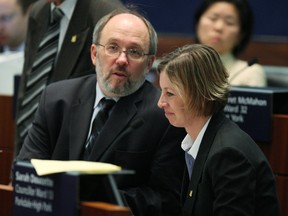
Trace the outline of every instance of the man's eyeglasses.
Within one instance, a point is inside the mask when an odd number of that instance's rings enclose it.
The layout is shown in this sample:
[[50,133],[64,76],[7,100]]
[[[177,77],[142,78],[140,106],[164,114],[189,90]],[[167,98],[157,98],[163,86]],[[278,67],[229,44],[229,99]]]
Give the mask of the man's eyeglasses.
[[104,48],[105,52],[105,54],[109,56],[118,58],[121,54],[123,52],[124,52],[129,60],[141,60],[143,56],[149,55],[153,55],[154,54],[145,53],[139,48],[130,48],[124,51],[118,45],[114,44],[109,44],[105,45],[99,44],[95,44],[98,46],[100,46]]

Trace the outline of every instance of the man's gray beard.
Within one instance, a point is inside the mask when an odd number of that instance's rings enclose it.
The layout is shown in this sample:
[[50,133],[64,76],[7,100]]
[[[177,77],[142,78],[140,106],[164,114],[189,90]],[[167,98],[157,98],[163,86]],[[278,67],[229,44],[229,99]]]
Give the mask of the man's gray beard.
[[100,81],[103,85],[102,85],[106,92],[109,92],[119,97],[122,97],[127,96],[137,91],[143,84],[146,78],[144,74],[143,75],[139,80],[131,82],[129,79],[128,83],[127,81],[124,86],[120,88],[111,88],[108,81],[106,80],[104,81],[102,76],[98,82]]

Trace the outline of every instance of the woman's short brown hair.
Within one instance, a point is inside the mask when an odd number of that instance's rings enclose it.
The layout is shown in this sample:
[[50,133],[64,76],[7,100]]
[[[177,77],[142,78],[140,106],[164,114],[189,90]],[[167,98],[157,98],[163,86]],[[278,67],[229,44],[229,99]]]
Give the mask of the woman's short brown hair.
[[188,109],[192,109],[198,115],[204,115],[206,116],[211,115],[221,109],[226,105],[229,91],[228,74],[217,52],[212,48],[205,45],[198,44],[186,45],[177,49],[162,57],[156,71],[160,74],[165,71],[169,79],[182,98]]

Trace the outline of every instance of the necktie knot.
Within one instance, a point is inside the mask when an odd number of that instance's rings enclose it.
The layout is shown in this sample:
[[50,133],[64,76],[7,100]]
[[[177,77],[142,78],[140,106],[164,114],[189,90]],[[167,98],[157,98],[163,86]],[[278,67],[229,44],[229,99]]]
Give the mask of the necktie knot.
[[110,110],[113,106],[115,103],[115,101],[111,99],[102,98],[100,102],[100,107],[101,105],[100,109],[103,110],[101,109],[106,110]]
[[99,134],[107,119],[108,119],[109,113],[110,110],[115,103],[115,101],[111,99],[102,98],[100,102],[100,109],[95,118],[92,125],[92,133],[94,133],[94,131],[97,131],[98,135]]
[[102,128],[109,115],[109,113],[110,109],[114,106],[115,102],[114,100],[110,99],[102,98],[100,102],[100,109],[97,115],[99,115],[98,119],[99,118],[100,118],[97,124],[99,129]]
[[55,7],[52,12],[51,15],[51,23],[54,23],[59,22],[64,14],[62,10],[59,8]]
[[88,159],[99,134],[109,116],[109,111],[116,102],[115,101],[110,99],[102,98],[99,103],[100,107],[100,109],[93,121],[92,126],[91,133],[87,141],[86,146],[83,157],[83,159],[87,160]]

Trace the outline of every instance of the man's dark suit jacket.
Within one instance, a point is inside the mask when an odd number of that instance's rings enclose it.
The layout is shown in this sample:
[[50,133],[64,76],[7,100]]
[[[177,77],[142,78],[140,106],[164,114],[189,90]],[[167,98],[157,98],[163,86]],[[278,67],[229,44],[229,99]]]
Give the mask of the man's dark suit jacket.
[[[90,48],[92,41],[92,36],[95,24],[105,15],[113,10],[122,6],[121,0],[78,0],[77,2],[66,33],[64,39],[62,46],[57,58],[57,62],[51,74],[50,83],[57,81],[89,74],[95,72],[92,63],[90,53]],[[35,3],[32,6],[28,21],[28,27],[25,45],[25,59],[21,81],[18,93],[17,109],[18,111],[26,88],[25,84],[29,74],[30,74],[37,50],[42,37],[48,25],[50,16],[50,3],[46,0],[40,0]],[[16,130],[15,145],[15,154],[17,155],[22,145],[23,141],[18,135]]]
[[[127,202],[135,215],[156,216],[180,215],[181,208],[180,195],[184,166],[183,150],[181,148],[181,142],[186,133],[183,129],[175,128],[170,125],[163,112],[157,105],[160,92],[150,83],[145,81],[144,85],[132,95],[120,98],[114,107],[110,116],[101,132],[95,145],[90,160],[111,163],[118,165],[125,169],[135,170],[137,174],[117,179],[119,187],[124,191]],[[96,86],[96,75],[90,75],[85,77],[56,82],[49,85],[42,96],[38,110],[32,127],[18,156],[18,160],[25,160],[33,158],[64,160],[80,160],[87,137],[94,105]]]
[[279,216],[279,206],[274,175],[267,160],[255,142],[233,122],[228,120],[221,112],[214,115],[210,121],[201,143],[198,154],[196,158],[190,183],[187,180],[188,175],[186,170],[186,180],[183,188],[184,216],[241,216]]

